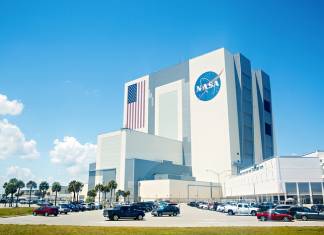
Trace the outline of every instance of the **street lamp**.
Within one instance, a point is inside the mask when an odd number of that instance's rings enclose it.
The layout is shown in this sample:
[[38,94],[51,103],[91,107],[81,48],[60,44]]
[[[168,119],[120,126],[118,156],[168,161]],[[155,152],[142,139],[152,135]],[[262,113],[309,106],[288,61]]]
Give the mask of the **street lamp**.
[[[233,172],[230,170],[224,170],[220,172],[218,172],[214,170],[210,169],[206,169],[206,172],[209,172],[214,174],[217,175],[217,182],[218,184],[222,183],[220,181],[220,175],[221,175],[226,172]],[[225,189],[225,181],[224,183],[224,191]],[[218,190],[219,192],[219,196],[220,194],[220,190]],[[212,186],[211,187],[212,189]]]

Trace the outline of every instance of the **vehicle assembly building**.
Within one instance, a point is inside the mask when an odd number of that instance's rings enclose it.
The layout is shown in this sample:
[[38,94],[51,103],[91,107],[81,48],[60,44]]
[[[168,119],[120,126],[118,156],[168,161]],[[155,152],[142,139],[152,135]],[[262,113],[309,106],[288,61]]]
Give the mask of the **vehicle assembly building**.
[[[123,128],[118,131],[99,135],[96,162],[89,165],[89,190],[97,183],[106,183],[113,179],[117,181],[119,189],[130,191],[132,200],[176,199],[183,200],[234,197],[253,197],[261,201],[265,197],[287,200],[287,183],[298,182],[319,183],[323,201],[323,170],[318,157],[299,157],[289,158],[277,157],[271,95],[270,78],[263,70],[252,70],[250,61],[240,53],[234,55],[222,48],[206,54],[196,57],[177,65],[144,76],[125,84],[124,103]],[[304,174],[302,178],[293,165],[299,165],[313,170],[314,174]],[[252,179],[259,177],[256,172],[265,172],[270,179],[260,182]],[[288,178],[284,165],[294,168],[289,170]],[[271,187],[270,191],[259,188],[259,184],[266,188]]]

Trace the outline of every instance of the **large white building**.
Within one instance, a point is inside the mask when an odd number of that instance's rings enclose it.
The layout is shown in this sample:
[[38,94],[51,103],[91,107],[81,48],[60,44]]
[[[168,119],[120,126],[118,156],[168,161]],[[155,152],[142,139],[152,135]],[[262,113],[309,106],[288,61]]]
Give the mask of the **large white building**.
[[[250,61],[240,53],[233,54],[222,48],[194,58],[177,65],[152,73],[126,83],[124,93],[124,110],[123,127],[120,131],[98,135],[98,150],[96,163],[90,165],[89,178],[89,189],[98,183],[105,183],[112,179],[116,180],[120,189],[130,190],[134,200],[153,196],[147,192],[164,182],[169,187],[160,187],[162,191],[155,190],[158,195],[172,195],[162,190],[175,188],[171,185],[182,185],[179,190],[178,194],[185,194],[180,189],[185,188],[189,181],[193,184],[220,188],[217,192],[222,192],[222,196],[233,197],[224,188],[224,183],[229,180],[228,184],[234,187],[235,183],[232,179],[250,169],[260,165],[276,156],[276,148],[272,108],[270,81],[269,77],[263,70],[252,70]],[[179,195],[183,198],[192,198],[187,191],[187,196]],[[236,192],[236,196],[242,196],[246,194]],[[310,167],[315,166],[309,158]],[[270,194],[280,194],[279,190]],[[211,181],[219,185],[211,185]],[[207,194],[214,198],[213,194]]]

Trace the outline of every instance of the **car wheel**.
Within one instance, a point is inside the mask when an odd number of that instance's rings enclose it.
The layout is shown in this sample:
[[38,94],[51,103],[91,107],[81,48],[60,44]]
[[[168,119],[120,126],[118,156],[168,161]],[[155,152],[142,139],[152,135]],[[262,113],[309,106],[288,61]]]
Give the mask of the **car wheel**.
[[252,211],[251,214],[252,216],[256,216],[256,211]]
[[37,213],[35,212],[33,212],[33,216],[37,216]]
[[54,216],[57,216],[59,214],[54,214]]
[[234,215],[233,211],[229,210],[228,213],[228,215]]
[[113,218],[114,221],[118,221],[119,218],[118,215],[114,215]]
[[139,220],[143,220],[143,216],[142,215],[138,215],[137,218]]
[[67,214],[67,212],[64,213]]
[[161,217],[162,215],[162,213],[158,213],[158,217]]
[[177,216],[177,212],[175,212],[174,211],[173,216]]
[[304,221],[307,221],[308,217],[307,219],[307,216],[304,215],[300,218]]
[[290,221],[288,217],[284,217],[283,220],[285,222],[289,222]]
[[262,216],[260,218],[261,221],[266,221],[266,217]]
[[43,215],[48,216],[48,213],[47,212]]

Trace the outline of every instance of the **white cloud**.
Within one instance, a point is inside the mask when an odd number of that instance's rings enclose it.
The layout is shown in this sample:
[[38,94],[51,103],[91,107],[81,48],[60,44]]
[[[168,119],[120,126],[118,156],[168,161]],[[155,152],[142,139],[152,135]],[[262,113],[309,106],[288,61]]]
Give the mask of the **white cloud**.
[[37,150],[37,144],[35,140],[26,140],[25,136],[17,126],[8,122],[9,121],[5,119],[0,121],[0,160],[3,159],[14,156],[18,156],[23,159],[35,159],[39,157],[39,153]]
[[68,173],[72,176],[78,176],[78,178],[84,179],[88,171],[89,163],[95,161],[96,151],[96,145],[90,143],[80,144],[76,138],[67,136],[61,141],[57,139],[54,142],[54,148],[50,152],[51,163],[62,165],[65,166]]
[[30,180],[35,180],[35,176],[29,168],[27,168],[16,166],[11,166],[7,168],[6,177],[8,180],[12,178],[16,178],[22,180],[26,183]]
[[16,100],[11,100],[13,101],[8,100],[8,97],[4,95],[0,94],[0,115],[18,115],[22,112],[23,108],[24,107],[22,103]]

